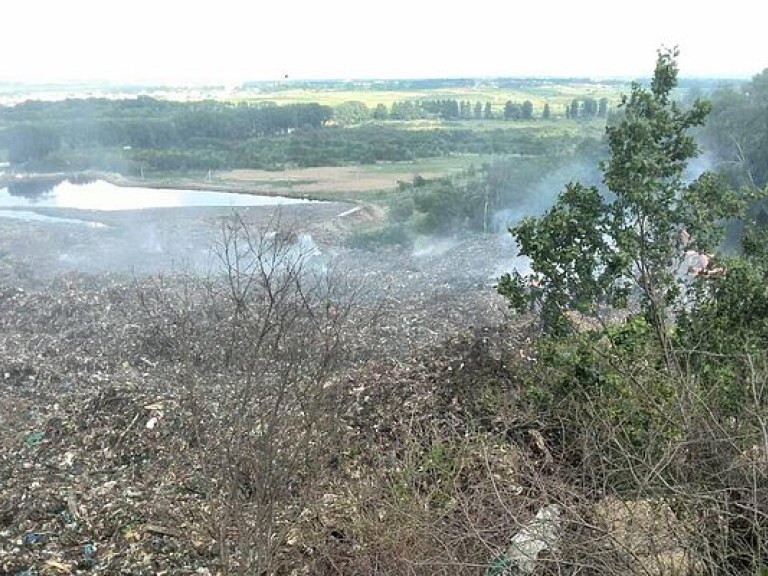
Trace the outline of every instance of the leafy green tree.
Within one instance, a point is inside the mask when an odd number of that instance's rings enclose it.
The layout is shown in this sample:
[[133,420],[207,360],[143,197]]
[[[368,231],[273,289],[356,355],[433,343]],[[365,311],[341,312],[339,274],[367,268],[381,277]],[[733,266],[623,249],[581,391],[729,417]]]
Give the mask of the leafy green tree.
[[517,120],[521,118],[522,114],[522,110],[521,106],[517,103],[510,101],[506,101],[504,109],[504,120]]
[[606,129],[610,158],[601,166],[609,195],[577,183],[569,184],[552,209],[540,218],[527,218],[511,230],[522,254],[531,258],[532,273],[525,277],[516,272],[502,276],[498,288],[516,309],[525,310],[533,306],[542,306],[544,330],[555,333],[567,332],[571,325],[565,313],[570,308],[597,316],[603,305],[626,306],[631,292],[635,292],[641,309],[662,348],[667,365],[673,370],[676,365],[670,338],[670,322],[681,301],[681,292],[677,276],[684,250],[690,247],[704,252],[713,250],[721,237],[720,223],[739,214],[744,206],[732,191],[724,189],[721,179],[707,172],[691,183],[685,183],[683,175],[688,162],[698,154],[696,144],[688,132],[690,128],[702,125],[709,111],[708,103],[698,102],[685,111],[670,99],[677,82],[677,50],[660,50],[650,89],[634,83],[630,95],[622,98],[623,118]]
[[529,100],[525,100],[521,106],[521,119],[529,120],[533,118],[533,103]]
[[379,103],[374,110],[373,114],[373,118],[377,120],[384,120],[388,119],[389,115],[387,108],[383,103]]
[[493,119],[492,103],[488,100],[485,104],[483,117],[487,120]]
[[483,116],[483,107],[482,102],[478,101],[475,103],[474,110],[474,119],[477,120],[481,120]]
[[547,120],[551,118],[551,112],[550,107],[548,103],[545,103],[542,112],[542,119],[543,119]]
[[[486,196],[485,191],[476,179],[465,175],[460,180],[445,178],[419,185],[414,181],[414,206],[420,214],[415,227],[419,233],[427,234],[450,235],[465,229],[480,230],[484,223]],[[469,181],[461,181],[467,177]]]
[[578,118],[580,115],[580,103],[578,99],[574,98],[572,101],[570,109],[570,117],[574,119]]
[[7,142],[9,161],[14,164],[22,164],[29,161],[40,160],[57,150],[61,144],[59,135],[55,129],[48,126],[30,123],[17,125],[10,129],[5,136]]
[[450,99],[442,101],[441,118],[447,120],[454,120],[460,118],[460,109],[459,102],[453,99]]
[[411,101],[402,101],[398,102],[393,102],[389,116],[390,119],[395,120],[412,120],[418,118],[421,114],[420,106]]
[[348,101],[340,104],[334,108],[333,115],[334,120],[343,125],[355,125],[370,120],[371,116],[371,112],[365,103],[357,101]]

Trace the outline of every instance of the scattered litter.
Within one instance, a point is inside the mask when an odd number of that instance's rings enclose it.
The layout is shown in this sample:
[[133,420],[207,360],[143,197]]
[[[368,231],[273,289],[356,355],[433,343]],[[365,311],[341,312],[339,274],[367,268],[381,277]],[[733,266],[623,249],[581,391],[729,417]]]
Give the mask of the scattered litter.
[[27,446],[33,446],[38,444],[42,442],[45,436],[44,432],[39,431],[33,433],[26,437],[24,441]]
[[72,466],[74,461],[75,455],[73,452],[67,452],[62,456],[61,466],[64,467],[68,468]]
[[562,524],[561,516],[562,511],[559,505],[547,505],[540,509],[534,518],[524,526],[512,539],[505,554],[495,559],[486,571],[486,576],[526,575],[534,573],[539,555],[543,550],[554,550],[558,546]]
[[181,537],[182,535],[179,531],[172,528],[165,527],[153,524],[147,524],[143,527],[147,532],[151,532],[163,535],[166,535],[176,537]]
[[[193,445],[207,431],[191,429],[187,388],[180,386],[200,351],[191,349],[187,366],[175,349],[168,349],[167,331],[178,329],[165,313],[139,303],[137,282],[113,281],[109,278],[71,276],[31,291],[9,289],[0,301],[0,487],[0,573],[33,576],[44,574],[215,574],[221,571],[219,549],[209,521],[213,516],[209,471],[200,466],[199,449]],[[378,270],[361,272],[361,279],[386,287],[383,304],[377,295],[366,301],[382,307],[377,325],[351,324],[349,362],[393,359],[391,370],[407,382],[432,386],[431,373],[446,379],[464,378],[472,361],[464,352],[438,357],[434,366],[408,367],[406,360],[415,347],[438,345],[472,325],[495,323],[504,317],[507,304],[480,283],[487,273],[478,273],[479,280],[462,276],[466,263],[482,261],[491,243],[470,245],[441,259],[438,266],[427,266],[428,256],[403,266],[401,253],[375,260],[367,253],[352,252],[353,263],[360,271],[374,260]],[[377,420],[367,416],[383,407],[383,400],[374,384],[376,368],[367,368],[367,376],[358,380],[359,400],[350,393],[347,432],[351,434]],[[214,415],[226,390],[215,389],[217,374],[202,372],[214,393],[200,409]],[[427,387],[417,397],[427,407],[440,399]],[[450,405],[452,424],[461,419],[463,406]],[[327,382],[323,390],[334,393],[339,383]],[[343,308],[335,307],[334,318],[343,317]],[[406,380],[423,368],[422,376]],[[299,540],[292,554],[303,549]],[[401,404],[396,414],[406,416]],[[148,280],[148,292],[157,286]]]
[[68,574],[72,573],[72,568],[65,564],[54,560],[48,560],[45,562],[45,566],[56,569],[61,573],[65,573]]
[[31,546],[37,544],[44,543],[44,536],[40,534],[36,533],[27,533],[22,538],[22,544],[27,546]]

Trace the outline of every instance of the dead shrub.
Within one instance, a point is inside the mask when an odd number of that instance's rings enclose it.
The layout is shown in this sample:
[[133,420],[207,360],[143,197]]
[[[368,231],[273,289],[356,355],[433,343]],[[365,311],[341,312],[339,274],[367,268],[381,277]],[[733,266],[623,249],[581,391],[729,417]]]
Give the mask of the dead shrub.
[[[221,570],[226,574],[271,574],[291,561],[282,558],[289,530],[314,494],[313,485],[333,463],[339,447],[341,396],[333,379],[344,360],[346,327],[360,294],[311,250],[277,218],[268,229],[254,230],[238,215],[224,222],[218,254],[222,265],[218,276],[160,280],[140,287],[139,296],[148,320],[136,352],[166,364],[167,375],[182,389],[183,408],[189,419],[184,433],[191,450],[181,454],[197,492],[203,499],[199,521],[215,544]],[[362,313],[355,320],[364,321]]]

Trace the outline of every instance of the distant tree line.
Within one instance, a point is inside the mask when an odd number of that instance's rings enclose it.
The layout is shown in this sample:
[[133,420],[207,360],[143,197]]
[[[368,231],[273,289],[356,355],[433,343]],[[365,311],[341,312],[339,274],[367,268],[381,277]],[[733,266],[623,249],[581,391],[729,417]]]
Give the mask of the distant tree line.
[[[521,103],[507,101],[502,110],[494,110],[492,102],[446,99],[438,100],[415,100],[395,101],[389,108],[383,104],[379,104],[372,110],[360,102],[347,102],[334,108],[334,118],[342,124],[360,123],[367,119],[382,120],[414,120],[431,119],[451,121],[456,120],[525,120],[534,118],[534,104],[528,99]],[[545,104],[541,113],[541,119],[551,119],[551,110],[549,104]],[[349,115],[353,109],[355,114]]]
[[604,97],[598,100],[591,98],[573,99],[570,104],[566,104],[565,111],[566,118],[572,119],[585,118],[583,119],[598,118],[606,118],[608,113],[608,99]]
[[[539,155],[564,144],[561,137],[541,137],[536,130],[472,130],[456,128],[412,131],[396,125],[366,124],[368,118],[375,117],[379,109],[371,111],[364,103],[348,102],[333,108],[314,103],[279,106],[274,104],[229,104],[211,101],[183,103],[162,101],[144,97],[130,100],[85,99],[56,102],[31,102],[0,109],[0,147],[5,148],[8,160],[17,168],[36,170],[70,170],[101,169],[125,172],[249,168],[280,169],[293,166],[323,166],[410,160],[458,153]],[[420,103],[419,109],[440,116],[475,115],[479,105],[483,116],[491,103],[473,105],[453,100],[433,100]],[[407,116],[415,106],[393,105],[394,113]]]
[[377,120],[418,120],[423,119],[454,120],[480,120],[493,118],[492,111],[492,106],[490,102],[472,102],[467,100],[445,99],[438,100],[414,100],[396,101],[388,108],[383,104],[378,104],[371,113],[369,118]]
[[195,149],[204,148],[215,142],[230,142],[286,134],[298,129],[317,128],[332,118],[332,108],[314,103],[279,106],[269,104],[249,105],[229,105],[212,101],[191,103],[169,102],[141,97],[137,99],[115,100],[93,99],[72,99],[61,102],[28,102],[12,107],[0,107],[0,124],[4,128],[0,136],[0,143],[7,149],[9,161],[15,165],[42,159],[57,151],[69,151],[93,148],[154,149]]
[[[389,109],[384,104],[378,104],[366,117],[378,120],[417,120],[421,119],[460,120],[530,120],[536,117],[546,120],[553,118],[550,104],[545,102],[539,114],[530,100],[520,102],[509,100],[505,102],[502,110],[494,110],[491,102],[470,101],[450,99],[422,101],[413,100],[394,102]],[[599,99],[589,98],[575,98],[565,106],[564,117],[568,119],[583,119],[608,118],[608,99],[604,97]],[[345,109],[353,103],[346,103],[335,109],[334,117],[342,123],[350,120]],[[354,117],[354,122],[363,122],[366,118],[362,109],[358,107],[359,114]]]
[[530,100],[526,100],[520,104],[520,103],[509,101],[505,102],[503,117],[506,120],[529,120],[533,118],[533,105]]
[[544,138],[537,135],[508,130],[477,131],[467,130],[406,130],[396,127],[370,125],[351,128],[306,128],[286,135],[251,139],[240,142],[207,142],[205,146],[192,149],[147,149],[132,151],[134,159],[154,169],[161,170],[255,168],[272,170],[293,167],[334,166],[383,162],[404,161],[455,154],[508,154],[535,155],[546,154],[563,144],[556,138]]

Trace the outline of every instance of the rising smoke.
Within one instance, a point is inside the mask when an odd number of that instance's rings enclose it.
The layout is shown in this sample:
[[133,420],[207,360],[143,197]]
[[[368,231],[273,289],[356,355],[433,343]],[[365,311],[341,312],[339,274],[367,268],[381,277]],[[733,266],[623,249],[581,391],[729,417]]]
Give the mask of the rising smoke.
[[519,254],[519,248],[509,229],[527,217],[538,217],[545,213],[555,202],[567,183],[579,182],[586,186],[595,186],[599,189],[603,188],[602,176],[599,170],[597,161],[591,162],[581,161],[569,163],[547,173],[523,192],[511,195],[516,199],[513,203],[495,212],[492,219],[493,229],[497,235],[501,256],[495,265],[492,277],[496,279],[506,273],[516,271],[524,276],[531,273],[531,260]]

